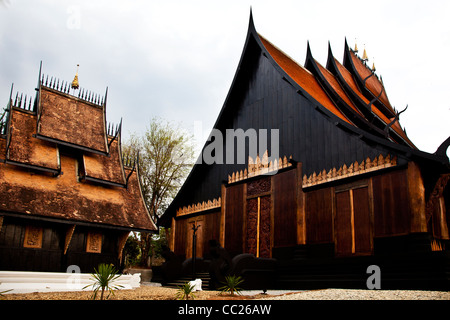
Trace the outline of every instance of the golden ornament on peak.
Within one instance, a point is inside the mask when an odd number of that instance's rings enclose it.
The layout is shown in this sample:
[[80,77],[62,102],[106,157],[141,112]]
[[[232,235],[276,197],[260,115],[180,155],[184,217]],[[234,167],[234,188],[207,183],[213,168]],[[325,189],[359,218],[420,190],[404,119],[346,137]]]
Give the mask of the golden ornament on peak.
[[365,48],[364,49],[362,59],[366,61],[368,60],[368,58]]
[[77,89],[79,88],[78,75],[78,70],[79,64],[77,64],[77,71],[75,76],[71,84],[72,89]]

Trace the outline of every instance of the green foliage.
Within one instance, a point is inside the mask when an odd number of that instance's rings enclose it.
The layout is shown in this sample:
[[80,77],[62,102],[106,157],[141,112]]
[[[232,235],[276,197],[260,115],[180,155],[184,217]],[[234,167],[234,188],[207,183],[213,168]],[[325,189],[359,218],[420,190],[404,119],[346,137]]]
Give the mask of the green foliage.
[[196,287],[192,284],[191,286],[189,282],[186,282],[184,285],[180,286],[179,287],[179,288],[176,295],[176,299],[181,300],[189,300],[189,298],[195,299],[195,295],[193,292],[194,287]]
[[105,291],[109,292],[105,299],[108,299],[112,293],[114,296],[114,291],[124,287],[123,286],[114,284],[114,281],[121,276],[117,272],[117,271],[112,264],[105,264],[103,263],[98,265],[98,272],[94,267],[94,273],[91,275],[94,281],[94,283],[86,286],[82,289],[92,286],[93,290],[92,299],[95,300],[99,291],[101,290],[100,300],[104,300],[104,295]]
[[127,240],[123,250],[124,255],[125,259],[125,265],[126,269],[128,267],[137,265],[139,261],[140,253],[139,240],[134,236],[130,235]]
[[[180,124],[176,124],[157,118],[153,118],[143,135],[132,134],[127,142],[122,144],[122,153],[126,159],[139,159],[138,163],[142,194],[148,209],[154,221],[163,213],[173,199],[193,166],[194,160],[194,143],[193,136],[181,130]],[[153,238],[151,234],[147,233],[141,233],[138,239],[141,252],[139,265],[143,266],[147,266],[149,256],[153,255]]]
[[219,288],[218,288],[222,293],[226,292],[230,292],[231,295],[234,295],[235,293],[239,294],[242,289],[238,286],[244,282],[244,279],[240,276],[230,275],[232,276],[226,276],[225,278],[225,282],[221,283],[225,285]]
[[125,158],[135,159],[139,158],[139,170],[141,181],[142,192],[148,208],[153,218],[161,215],[178,191],[193,165],[194,161],[194,143],[193,136],[182,130],[180,124],[176,124],[157,118],[153,118],[143,135],[132,134],[128,140],[122,144],[122,153]]

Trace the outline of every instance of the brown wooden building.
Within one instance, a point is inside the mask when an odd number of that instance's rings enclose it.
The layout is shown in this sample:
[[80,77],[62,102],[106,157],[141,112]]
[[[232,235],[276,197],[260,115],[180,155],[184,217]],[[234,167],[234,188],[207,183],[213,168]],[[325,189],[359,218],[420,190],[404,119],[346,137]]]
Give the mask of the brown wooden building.
[[[449,255],[450,195],[450,168],[446,151],[449,144],[449,138],[432,154],[418,150],[408,137],[399,122],[399,113],[391,106],[382,81],[358,54],[346,44],[342,63],[335,59],[330,47],[326,68],[315,60],[308,45],[306,62],[302,67],[257,32],[250,17],[248,33],[238,69],[214,128],[225,134],[226,129],[256,129],[279,130],[278,159],[271,159],[274,149],[260,150],[257,158],[246,152],[246,164],[226,163],[226,155],[237,150],[223,142],[223,164],[196,164],[177,196],[158,223],[172,229],[171,247],[175,254],[189,258],[192,254],[192,225],[198,225],[196,256],[209,259],[208,240],[215,239],[233,256],[244,253],[277,260],[277,283],[279,287],[366,286],[368,265],[380,265],[383,287],[448,286]],[[208,140],[203,150],[214,143]]]
[[78,265],[82,272],[93,272],[93,268],[102,262],[120,266],[123,247],[130,231],[153,232],[157,229],[148,212],[141,193],[138,168],[134,165],[123,162],[121,151],[121,124],[115,127],[106,123],[106,95],[101,97],[81,88],[75,89],[68,83],[39,74],[38,85],[34,99],[16,95],[14,101],[11,96],[0,125],[0,270],[48,271],[65,271],[69,265]]

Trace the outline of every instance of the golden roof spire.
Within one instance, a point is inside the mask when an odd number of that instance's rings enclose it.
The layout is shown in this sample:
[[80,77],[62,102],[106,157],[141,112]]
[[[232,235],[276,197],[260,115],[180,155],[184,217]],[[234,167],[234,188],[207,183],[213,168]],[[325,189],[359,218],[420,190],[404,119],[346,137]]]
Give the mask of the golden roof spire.
[[373,61],[372,72],[375,72],[376,70],[374,62]]
[[357,43],[355,41],[355,45],[354,52],[357,53],[358,51]]
[[77,71],[75,76],[72,82],[71,87],[74,89],[78,89],[79,87],[78,76],[78,72],[79,64],[77,64]]
[[362,59],[365,61],[368,61],[368,58],[365,47],[364,48]]

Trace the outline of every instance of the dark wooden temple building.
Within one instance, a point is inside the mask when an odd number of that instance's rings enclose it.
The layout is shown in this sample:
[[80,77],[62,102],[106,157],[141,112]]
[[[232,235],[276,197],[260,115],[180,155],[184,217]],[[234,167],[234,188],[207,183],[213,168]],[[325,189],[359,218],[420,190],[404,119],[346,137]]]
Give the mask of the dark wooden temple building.
[[121,124],[117,126],[106,125],[106,95],[101,97],[78,87],[77,76],[72,84],[46,77],[40,73],[35,98],[11,97],[0,123],[0,269],[11,271],[65,271],[69,265],[78,265],[82,272],[90,272],[101,263],[111,263],[120,268],[123,247],[130,231],[153,232],[157,229],[148,212],[142,196],[137,166],[123,161],[121,151]]
[[[263,258],[276,260],[275,278],[277,287],[294,288],[339,286],[365,287],[370,264],[380,266],[382,287],[449,287],[449,261],[450,190],[450,167],[446,151],[450,141],[446,140],[434,154],[417,150],[399,123],[400,113],[392,107],[381,79],[359,54],[346,44],[342,63],[335,58],[330,47],[326,67],[315,60],[308,45],[305,65],[301,66],[259,34],[250,18],[248,33],[239,65],[232,84],[214,127],[226,136],[227,129],[278,131],[278,151],[271,140],[266,150],[259,149],[257,157],[249,153],[250,138],[246,144],[245,164],[237,161],[238,145],[222,142],[223,152],[216,152],[216,163],[197,163],[180,191],[158,223],[163,226],[172,228],[171,248],[176,255],[191,258],[193,249],[192,242],[193,225],[197,227],[196,253],[199,258],[211,259],[209,241],[215,239],[232,257],[247,253]],[[205,144],[204,151],[218,141],[213,138]],[[230,153],[234,154],[234,162],[226,159]]]

